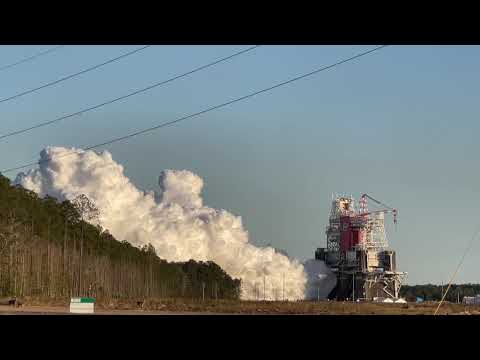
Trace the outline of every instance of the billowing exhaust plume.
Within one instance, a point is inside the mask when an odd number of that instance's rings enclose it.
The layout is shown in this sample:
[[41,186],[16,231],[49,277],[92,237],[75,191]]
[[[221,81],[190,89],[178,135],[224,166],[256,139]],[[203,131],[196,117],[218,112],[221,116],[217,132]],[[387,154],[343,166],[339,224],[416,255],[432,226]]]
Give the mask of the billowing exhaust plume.
[[[201,178],[189,171],[165,170],[161,172],[159,179],[160,192],[144,192],[135,187],[123,173],[123,167],[114,161],[108,150],[98,154],[93,151],[87,151],[57,147],[49,147],[40,152],[40,167],[18,175],[14,183],[36,192],[42,197],[49,195],[61,201],[66,199],[71,200],[82,193],[95,202],[100,211],[99,224],[119,240],[126,240],[138,247],[151,242],[160,257],[169,261],[187,261],[191,259],[199,261],[214,261],[231,276],[242,280],[241,299],[267,299],[272,300],[285,298],[290,300],[306,298],[308,276],[303,265],[296,260],[292,260],[270,247],[261,248],[248,243],[248,232],[243,228],[241,218],[223,210],[217,210],[203,205],[201,193],[204,184]],[[325,269],[317,266],[312,269],[317,277],[319,271],[326,273]]]
[[305,298],[309,300],[326,299],[330,292],[332,291],[336,284],[336,277],[334,273],[327,267],[323,261],[313,259],[309,259],[304,264],[304,268],[307,274],[307,282],[306,289]]

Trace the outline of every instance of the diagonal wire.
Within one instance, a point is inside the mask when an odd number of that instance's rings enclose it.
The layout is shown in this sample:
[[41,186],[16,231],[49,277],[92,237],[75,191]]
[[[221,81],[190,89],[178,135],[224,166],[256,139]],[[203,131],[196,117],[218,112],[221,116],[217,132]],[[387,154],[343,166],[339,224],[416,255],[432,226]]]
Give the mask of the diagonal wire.
[[152,45],[147,45],[126,53],[102,63],[93,66],[73,74],[69,75],[48,83],[42,85],[35,88],[29,89],[6,98],[0,99],[0,104],[23,96],[37,91],[54,85],[86,73],[92,71],[101,67],[119,60],[134,54],[151,46]]
[[441,300],[438,305],[433,315],[437,315],[438,311],[440,308],[451,286],[453,281],[459,270],[464,261],[467,254],[470,250],[473,245],[474,241],[480,233],[480,228],[479,230],[475,232],[475,233],[469,242],[456,269],[453,274],[449,281],[448,287],[443,295]]
[[23,59],[11,64],[5,65],[0,67],[0,71],[3,71],[13,67],[32,60],[41,56],[55,51],[60,49],[60,48],[64,47],[64,45],[60,45],[43,51],[26,58]]
[[[356,55],[327,66],[325,66],[305,74],[298,76],[261,90],[253,92],[247,95],[216,105],[195,113],[167,122],[120,137],[101,143],[86,147],[82,150],[77,150],[55,157],[60,158],[107,145],[124,140],[149,132],[178,123],[183,121],[217,109],[225,107],[232,104],[272,90],[318,73],[332,68],[342,64],[359,58],[388,46],[389,45],[382,45],[370,50],[360,53]],[[48,158],[35,162],[15,167],[1,171],[1,173],[9,172],[25,168],[31,166],[50,162],[53,158]]]
[[59,122],[65,119],[73,117],[102,107],[125,99],[131,97],[176,80],[185,77],[194,73],[215,65],[252,50],[260,46],[259,44],[240,51],[228,56],[207,64],[203,65],[192,70],[165,80],[156,83],[133,92],[96,105],[87,108],[47,121],[22,129],[16,130],[6,134],[0,135],[0,140],[16,135]]

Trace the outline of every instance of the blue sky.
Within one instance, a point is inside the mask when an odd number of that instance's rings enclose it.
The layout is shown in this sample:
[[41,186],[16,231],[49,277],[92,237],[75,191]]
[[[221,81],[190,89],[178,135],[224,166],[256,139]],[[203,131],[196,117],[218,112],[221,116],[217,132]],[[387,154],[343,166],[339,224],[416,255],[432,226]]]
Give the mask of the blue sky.
[[[446,282],[456,266],[467,243],[480,224],[478,213],[480,194],[476,186],[480,177],[477,154],[480,46],[391,46],[351,62],[254,98],[152,133],[107,147],[134,183],[142,189],[156,188],[159,171],[166,168],[192,170],[205,180],[204,196],[206,205],[226,209],[242,217],[253,243],[260,245],[271,244],[302,260],[313,257],[315,248],[325,245],[325,230],[332,192],[360,195],[365,192],[399,209],[399,221],[396,232],[389,221],[388,236],[391,247],[397,250],[400,268],[409,273],[408,283]],[[74,146],[89,145],[186,115],[367,50],[375,46],[264,46],[212,68],[123,101],[47,127],[0,141],[0,170],[37,159],[39,151],[47,145]],[[127,58],[71,80],[0,105],[0,134],[45,121],[125,94],[231,54],[248,46],[154,46]],[[60,50],[4,71],[0,71],[0,99],[78,71],[136,48],[132,46],[66,46]],[[48,48],[44,46],[0,46],[0,67]],[[458,277],[459,282],[480,282],[476,264],[480,261],[480,243],[478,239],[467,257]]]

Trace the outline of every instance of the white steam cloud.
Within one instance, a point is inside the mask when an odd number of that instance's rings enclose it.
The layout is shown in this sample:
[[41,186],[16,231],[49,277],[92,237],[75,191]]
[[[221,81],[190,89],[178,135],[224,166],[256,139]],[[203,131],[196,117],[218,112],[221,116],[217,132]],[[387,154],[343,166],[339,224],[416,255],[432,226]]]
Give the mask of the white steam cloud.
[[201,193],[204,184],[201,178],[189,171],[165,170],[161,172],[159,179],[160,192],[144,192],[135,187],[123,173],[123,167],[114,161],[108,150],[101,153],[58,147],[49,147],[40,152],[40,167],[18,175],[14,182],[43,196],[49,195],[61,200],[71,200],[81,194],[87,195],[100,210],[99,224],[119,240],[126,240],[137,246],[150,243],[154,246],[159,256],[169,261],[187,261],[191,259],[199,261],[214,261],[231,276],[242,280],[242,299],[262,299],[265,279],[265,297],[271,300],[284,298],[293,300],[306,298],[309,292],[308,287],[313,276],[316,288],[319,284],[318,273],[328,275],[328,268],[309,265],[309,275],[301,263],[277,252],[272,247],[260,248],[248,243],[248,232],[243,228],[241,218],[223,210],[217,210],[203,205]]
[[323,261],[313,259],[309,259],[304,264],[304,268],[307,274],[307,285],[306,289],[305,298],[310,300],[314,300],[318,298],[323,299],[327,298],[327,297],[336,284],[336,277],[334,273],[327,267]]

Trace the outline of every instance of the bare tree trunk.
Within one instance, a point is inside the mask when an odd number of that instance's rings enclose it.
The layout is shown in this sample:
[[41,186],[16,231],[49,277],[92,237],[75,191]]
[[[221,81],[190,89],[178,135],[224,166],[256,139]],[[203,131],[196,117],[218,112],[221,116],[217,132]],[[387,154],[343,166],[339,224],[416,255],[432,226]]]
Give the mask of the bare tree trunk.
[[17,272],[16,255],[16,250],[15,247],[12,255],[13,261],[14,279],[14,296],[17,296]]
[[25,248],[22,252],[22,270],[21,287],[21,296],[24,296],[25,282]]
[[50,260],[51,262],[50,255],[50,218],[48,218],[47,223],[47,246],[46,267],[46,294],[49,298],[51,294],[50,289],[51,284],[50,271]]
[[67,216],[65,216],[64,232],[63,253],[63,286],[64,290],[62,294],[67,295],[68,287],[68,275],[67,277],[68,272],[67,255],[68,257],[67,240]]
[[76,247],[76,235],[74,231],[73,234],[73,248],[71,260],[71,275],[72,273],[71,280],[71,290],[73,295],[77,297],[78,293],[76,283],[76,275],[75,277],[76,271],[76,252],[77,254]]
[[81,296],[82,290],[82,282],[83,262],[83,221],[82,219],[81,226],[81,231],[80,246],[80,250],[79,269],[79,274],[78,282],[79,292],[79,296]]

